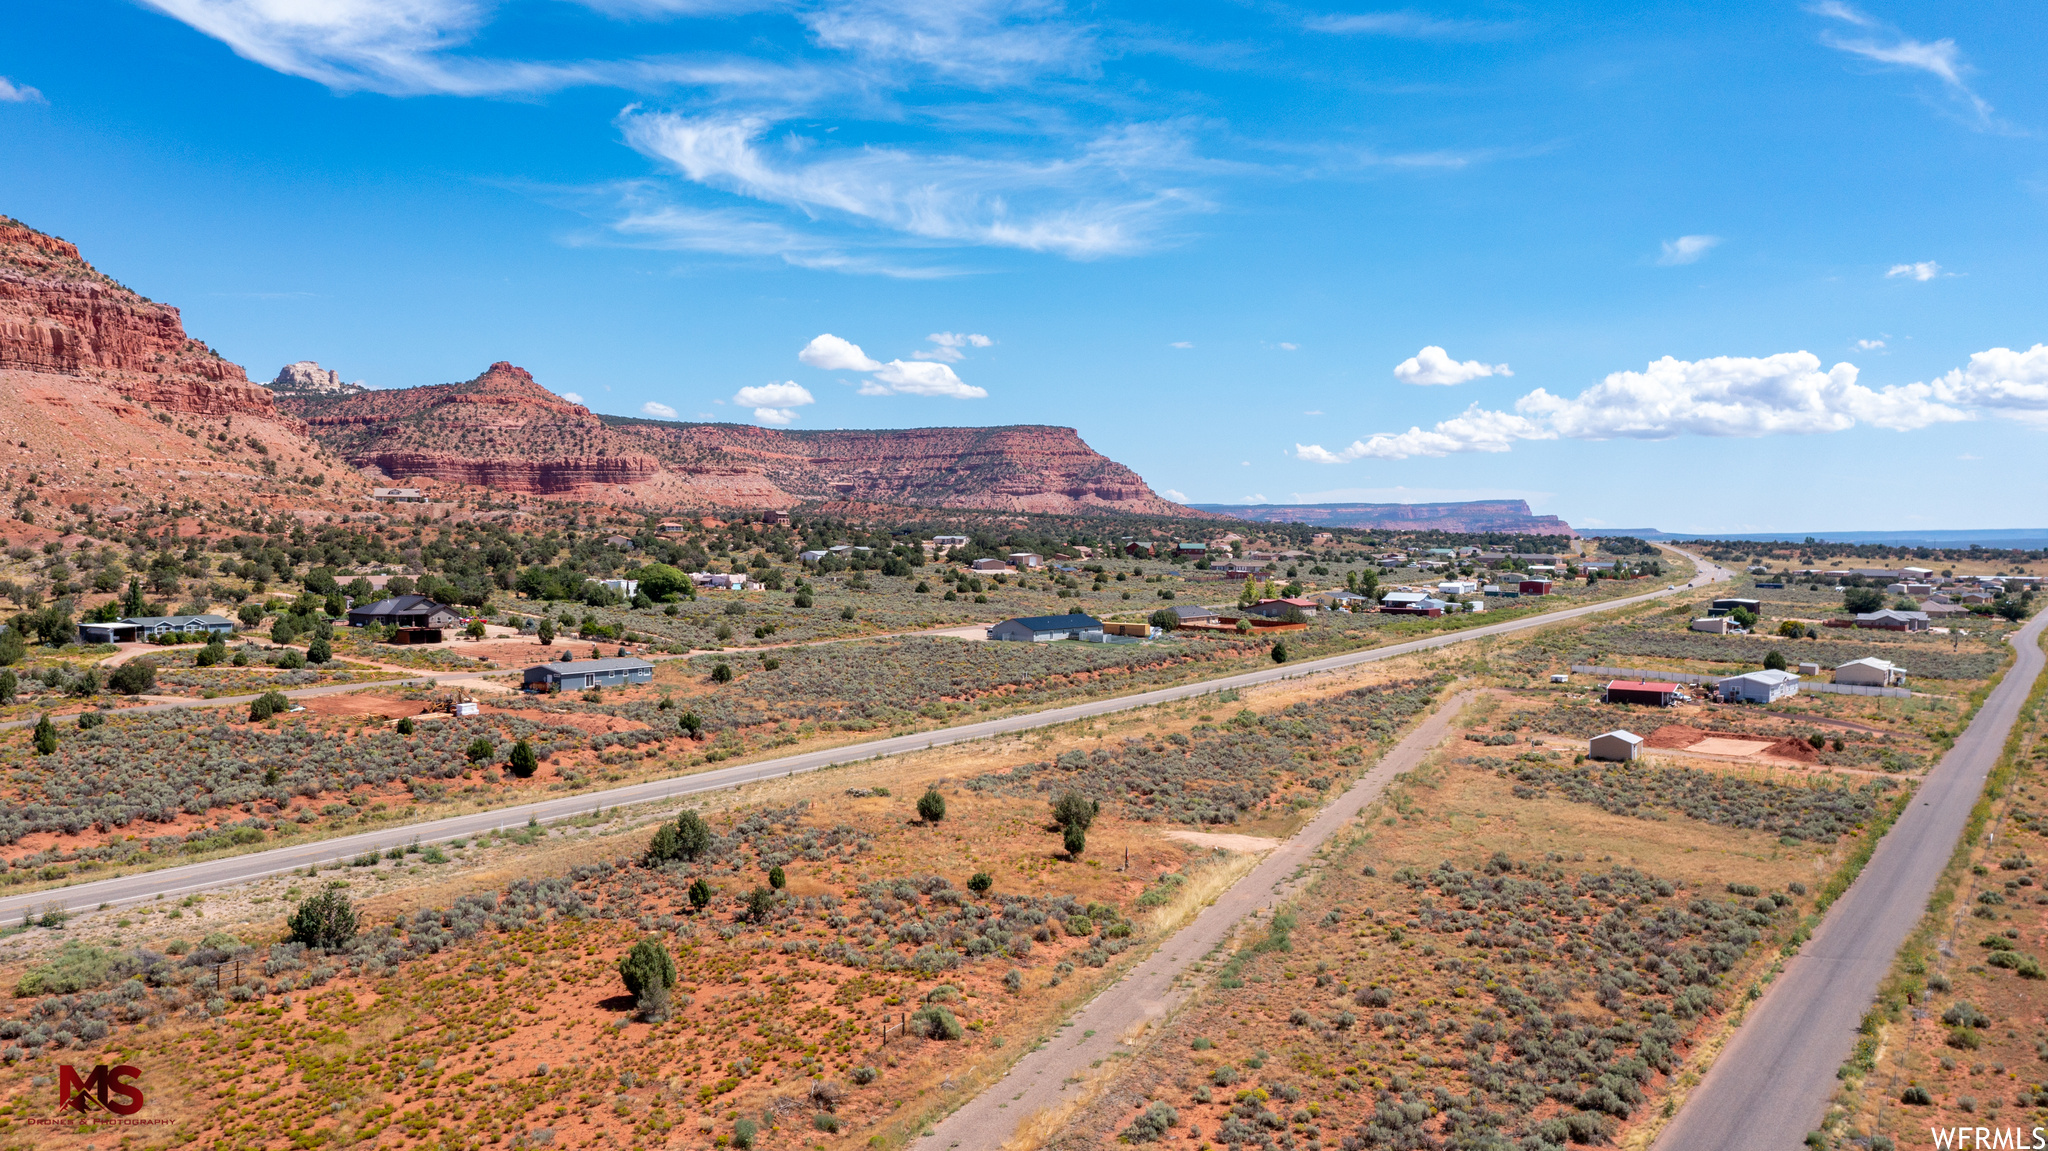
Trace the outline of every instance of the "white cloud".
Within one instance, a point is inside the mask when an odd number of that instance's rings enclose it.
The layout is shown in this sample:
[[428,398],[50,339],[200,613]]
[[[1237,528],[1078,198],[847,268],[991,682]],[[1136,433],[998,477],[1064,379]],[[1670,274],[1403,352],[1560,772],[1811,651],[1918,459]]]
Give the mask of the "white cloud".
[[2002,347],[1972,354],[1968,367],[1952,370],[1933,384],[1934,395],[1946,402],[1988,408],[1998,415],[2048,426],[2048,345],[2037,344],[2023,353]]
[[1682,236],[1675,240],[1661,242],[1662,251],[1657,263],[1663,266],[1673,266],[1689,264],[1697,261],[1713,248],[1722,242],[1721,237],[1700,234]]
[[4,76],[0,76],[0,102],[31,103],[47,103],[46,99],[38,89],[27,85],[13,82]]
[[1506,452],[1516,440],[1555,438],[1555,433],[1522,416],[1483,409],[1475,403],[1459,416],[1440,422],[1427,432],[1418,426],[1401,433],[1379,433],[1334,452],[1317,445],[1296,445],[1295,456],[1309,462],[1335,464],[1364,458],[1404,459],[1416,456],[1438,457],[1463,452]]
[[581,394],[574,392],[563,392],[559,394],[561,398],[573,404],[584,404],[584,399]]
[[859,346],[827,332],[814,338],[798,355],[799,360],[807,365],[828,371],[874,371],[883,366],[865,354]]
[[[923,360],[908,362],[898,359],[884,365],[872,376],[872,382],[894,393],[928,396],[942,396],[962,399],[987,397],[986,389],[964,383],[948,365]],[[872,394],[864,387],[861,394]]]
[[1685,434],[1738,437],[1843,431],[1861,422],[1900,431],[1968,418],[1967,414],[1935,402],[1925,383],[1873,389],[1857,383],[1858,369],[1845,361],[1824,372],[1816,355],[1802,351],[1763,357],[1715,357],[1689,362],[1666,356],[1641,371],[1615,372],[1569,401],[1538,389],[1516,402],[1517,411],[1542,419],[1560,435],[1582,439],[1632,438],[1663,439]]
[[1828,46],[1871,61],[1926,73],[1939,79],[1953,101],[1964,110],[1966,121],[1979,130],[2001,129],[1991,105],[1976,93],[1963,78],[1967,70],[1956,42],[1946,38],[1931,42],[1918,41],[1884,28],[1878,21],[1842,2],[1823,2],[1810,11],[1867,30],[1884,33],[1885,43],[1874,36],[1847,38],[1823,31],[1821,41]]
[[1169,346],[1173,348],[1185,350],[1192,349],[1195,345],[1189,341],[1174,341]]
[[797,414],[793,409],[766,407],[754,408],[753,415],[758,422],[772,426],[787,426],[797,420]]
[[641,408],[643,414],[659,419],[672,420],[676,418],[678,413],[676,409],[668,405],[654,401],[644,402]]
[[1322,416],[1325,414],[1322,410],[1316,409],[1303,411],[1305,416]]
[[1925,261],[1908,264],[1897,264],[1890,267],[1885,274],[1885,278],[1903,278],[1921,282],[1929,281],[1945,275],[1937,262]]
[[1448,386],[1495,375],[1513,376],[1508,364],[1489,365],[1478,361],[1455,362],[1441,346],[1430,345],[1423,348],[1415,355],[1403,361],[1393,369],[1394,376],[1403,383],[1422,386]]
[[816,399],[806,388],[791,381],[757,386],[742,387],[733,397],[732,402],[738,406],[776,408],[791,408],[812,404]]
[[1280,349],[1286,351],[1293,351],[1298,350],[1299,346],[1297,344],[1289,342],[1281,342],[1276,345]]
[[1868,339],[1856,340],[1856,348],[1866,351],[1883,350],[1887,345],[1885,339]]
[[913,359],[926,360],[936,360],[952,363],[960,362],[965,356],[961,349],[967,347],[984,348],[992,346],[995,341],[979,333],[967,334],[941,332],[928,335],[927,340],[936,346],[931,349],[918,350],[912,353]]
[[1133,172],[1118,170],[1122,151],[1113,140],[1096,141],[1102,149],[1063,159],[1036,161],[917,153],[886,146],[820,149],[813,141],[788,138],[763,146],[772,125],[766,116],[723,113],[697,117],[633,109],[623,112],[618,120],[628,145],[669,165],[692,182],[759,201],[795,208],[812,218],[831,217],[855,224],[880,225],[920,240],[1052,252],[1078,260],[1131,252],[1151,246],[1151,234],[1162,216],[1201,206],[1199,198],[1178,189],[1115,191]]
[[1159,495],[1166,499],[1176,502],[1183,503],[1187,502],[1188,498],[1185,494],[1175,489],[1169,488],[1163,488],[1158,491]]

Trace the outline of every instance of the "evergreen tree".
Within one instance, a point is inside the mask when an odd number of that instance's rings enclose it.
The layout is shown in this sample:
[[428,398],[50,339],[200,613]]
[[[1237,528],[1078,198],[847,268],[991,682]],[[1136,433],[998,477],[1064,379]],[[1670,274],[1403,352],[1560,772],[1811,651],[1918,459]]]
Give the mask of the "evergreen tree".
[[50,755],[57,749],[58,743],[56,729],[46,712],[40,718],[34,729],[33,742],[38,755]]

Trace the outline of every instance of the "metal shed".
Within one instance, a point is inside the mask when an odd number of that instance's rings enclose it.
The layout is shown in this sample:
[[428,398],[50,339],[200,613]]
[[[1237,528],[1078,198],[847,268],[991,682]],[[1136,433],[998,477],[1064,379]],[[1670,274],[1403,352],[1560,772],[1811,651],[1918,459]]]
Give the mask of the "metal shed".
[[1597,760],[1626,762],[1637,760],[1645,739],[1625,730],[1618,729],[1591,737],[1588,743],[1588,757]]

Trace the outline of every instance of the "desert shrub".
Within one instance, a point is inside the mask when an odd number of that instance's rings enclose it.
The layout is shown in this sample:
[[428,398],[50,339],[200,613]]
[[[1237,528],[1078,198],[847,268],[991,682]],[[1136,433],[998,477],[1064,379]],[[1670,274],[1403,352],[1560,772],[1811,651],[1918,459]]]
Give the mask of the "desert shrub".
[[1654,819],[1668,809],[1716,825],[1756,829],[1815,843],[1831,843],[1875,817],[1898,785],[1881,779],[1852,788],[1793,786],[1678,767],[1617,767],[1598,764],[1556,765],[1518,761],[1500,768],[1518,780],[1514,793],[1523,799],[1543,795],[1554,789],[1565,798],[1618,814]]
[[522,738],[516,741],[508,757],[508,768],[517,778],[529,778],[535,774],[539,765],[538,756],[529,740]]
[[358,926],[357,915],[349,899],[339,886],[331,886],[318,894],[303,900],[288,920],[289,938],[309,948],[333,950],[342,947],[355,938]]
[[929,788],[920,797],[916,805],[917,812],[922,820],[928,823],[942,822],[946,814],[946,802],[944,797],[934,786]]
[[879,1071],[872,1065],[863,1065],[853,1068],[849,1073],[849,1079],[857,1085],[863,1086],[871,1084],[879,1078]]
[[157,685],[157,665],[152,659],[135,657],[114,670],[108,681],[108,687],[119,694],[134,695],[149,691]]
[[488,736],[477,736],[470,742],[465,751],[465,756],[470,763],[482,763],[491,759],[495,754],[495,744]]
[[1121,1134],[1122,1140],[1133,1143],[1143,1143],[1166,1138],[1169,1129],[1179,1122],[1176,1108],[1162,1101],[1154,1103],[1137,1117]]
[[928,1004],[910,1016],[911,1026],[928,1039],[948,1041],[959,1040],[964,1034],[963,1027],[947,1008],[934,1004]]
[[292,705],[287,697],[278,692],[270,691],[261,695],[250,703],[249,718],[251,722],[259,722],[289,711]]
[[1931,1095],[1925,1088],[1917,1085],[1913,1085],[1906,1088],[1900,1095],[1900,1102],[1905,1105],[1912,1106],[1931,1106],[1933,1102]]

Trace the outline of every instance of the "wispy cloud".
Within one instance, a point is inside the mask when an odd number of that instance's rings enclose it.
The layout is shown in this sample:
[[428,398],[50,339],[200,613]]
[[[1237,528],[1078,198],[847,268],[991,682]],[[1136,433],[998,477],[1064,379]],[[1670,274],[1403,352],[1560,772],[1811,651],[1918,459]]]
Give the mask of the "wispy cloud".
[[0,102],[25,103],[47,103],[46,99],[38,89],[27,85],[14,82],[4,76],[0,76]]
[[1828,0],[1809,9],[1816,14],[1849,25],[1870,35],[1844,36],[1830,30],[1823,30],[1820,41],[1830,47],[1875,62],[1936,76],[1964,121],[1978,130],[2004,130],[1991,105],[1973,90],[1964,77],[1968,69],[1954,40],[1946,38],[1929,42],[1910,38],[1840,0]]
[[1350,14],[1324,14],[1312,16],[1302,22],[1310,31],[1346,35],[1371,35],[1415,39],[1442,39],[1465,40],[1496,37],[1514,31],[1514,23],[1465,19],[1445,19],[1411,11],[1382,11]]
[[965,358],[964,348],[985,348],[993,346],[994,341],[985,335],[977,333],[965,334],[948,332],[930,334],[926,339],[935,346],[929,349],[920,349],[912,353],[912,358],[922,360],[937,360],[956,364]]
[[669,405],[654,401],[647,401],[641,407],[642,413],[648,416],[664,420],[671,420],[676,419],[678,414],[676,409]]
[[1674,240],[1661,242],[1661,254],[1656,262],[1660,265],[1671,266],[1691,264],[1702,258],[1709,251],[1723,242],[1721,237],[1702,234],[1682,236]]
[[571,391],[559,393],[561,398],[573,404],[584,404],[584,397],[579,393]]
[[1945,273],[1936,261],[1924,261],[1923,262],[1895,264],[1886,271],[1885,278],[1891,279],[1900,278],[1922,282],[1953,275],[1953,273]]

